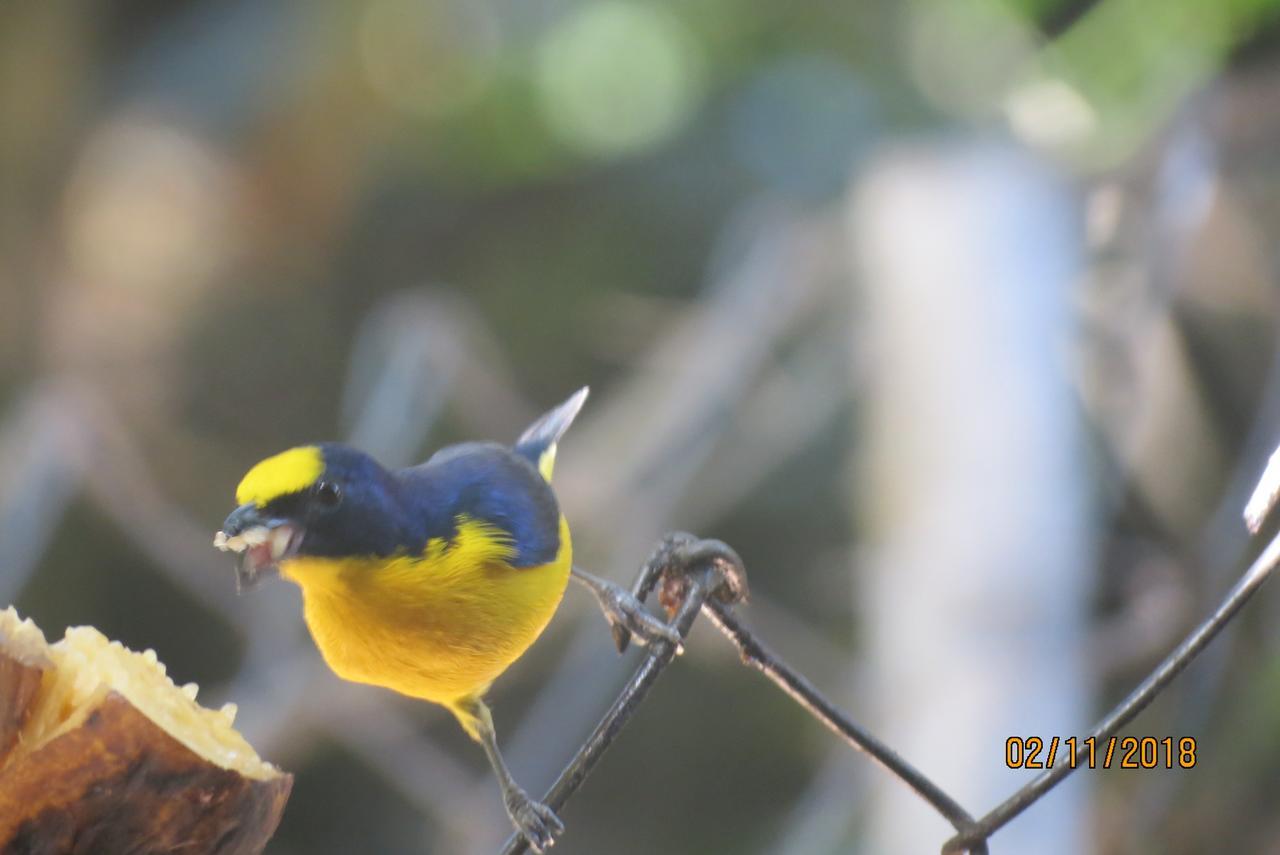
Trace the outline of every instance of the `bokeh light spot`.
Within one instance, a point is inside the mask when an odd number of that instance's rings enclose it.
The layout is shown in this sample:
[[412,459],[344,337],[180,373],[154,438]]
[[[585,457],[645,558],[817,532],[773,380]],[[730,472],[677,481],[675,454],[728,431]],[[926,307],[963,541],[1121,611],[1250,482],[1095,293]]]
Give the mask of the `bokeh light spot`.
[[149,114],[139,112],[120,116],[89,135],[69,183],[65,203],[66,250],[72,277],[79,281],[135,294],[143,290],[171,296],[211,281],[237,250],[242,235],[237,225],[237,186],[234,171],[222,154],[189,129]]
[[1013,78],[1035,55],[1035,39],[1026,22],[1010,7],[996,0],[961,0],[951,3],[916,3],[912,5],[907,57],[910,72],[923,94],[939,108],[958,115],[989,116],[1007,93]]
[[701,93],[701,64],[695,40],[679,21],[658,7],[628,2],[607,2],[583,7],[549,32],[538,54],[538,88],[544,114],[554,134],[576,149],[601,156],[614,156],[641,150],[661,142],[677,131],[695,107]]
[[1081,93],[1063,81],[1054,79],[1037,80],[1016,89],[1005,99],[1004,107],[1012,128],[1021,138],[1034,145],[1053,149],[1082,145],[1096,132],[1098,120],[1095,111]]

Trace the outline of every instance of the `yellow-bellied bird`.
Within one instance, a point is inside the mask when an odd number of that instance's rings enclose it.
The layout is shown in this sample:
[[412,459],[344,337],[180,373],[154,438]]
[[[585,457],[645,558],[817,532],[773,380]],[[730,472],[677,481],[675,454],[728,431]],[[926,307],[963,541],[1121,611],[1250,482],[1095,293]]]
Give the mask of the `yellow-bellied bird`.
[[246,474],[236,490],[237,505],[214,540],[217,547],[239,552],[238,578],[243,587],[273,568],[302,588],[305,621],[326,663],[343,679],[384,687],[448,707],[469,735],[482,744],[501,786],[507,812],[517,829],[539,853],[564,829],[554,811],[530,797],[513,779],[498,750],[492,718],[483,698],[491,683],[525,652],[552,619],[571,574],[593,590],[611,623],[622,623],[642,640],[680,641],[674,630],[645,611],[627,591],[573,567],[570,531],[550,486],[557,444],[588,396],[585,387],[534,423],[511,448],[493,443],[466,443],[443,448],[422,465],[391,472],[358,450],[332,442],[296,447],[261,461]]

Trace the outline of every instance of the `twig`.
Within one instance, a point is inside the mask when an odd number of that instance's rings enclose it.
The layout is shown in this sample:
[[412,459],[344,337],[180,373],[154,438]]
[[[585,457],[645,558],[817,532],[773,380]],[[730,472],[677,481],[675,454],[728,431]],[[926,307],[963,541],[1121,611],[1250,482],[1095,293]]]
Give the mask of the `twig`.
[[[851,720],[828,699],[807,679],[782,660],[752,633],[736,616],[731,606],[717,601],[708,601],[702,611],[738,649],[745,664],[758,670],[829,729],[853,747],[866,753],[901,780],[948,820],[957,831],[966,832],[975,826],[975,822],[971,815],[931,780],[890,748]],[[986,853],[985,840],[977,840],[970,851],[977,853]]]
[[[896,753],[852,721],[807,680],[768,649],[733,613],[733,604],[747,597],[746,573],[736,552],[720,541],[698,539],[683,533],[669,534],[640,571],[633,589],[641,601],[660,586],[662,603],[677,610],[673,624],[683,639],[701,610],[739,649],[744,662],[760,670],[812,715],[851,745],[866,752],[920,795],[959,831],[968,831],[974,824],[973,818],[945,792]],[[575,792],[632,715],[660,673],[675,658],[673,646],[663,643],[652,650],[598,726],[566,767],[544,801],[557,811]],[[503,849],[504,855],[519,855],[527,851],[525,839],[512,836]],[[620,650],[626,649],[630,634],[615,625],[615,638]],[[973,846],[971,852],[984,855],[987,849],[984,839]]]
[[[1277,535],[1231,590],[1218,608],[1203,622],[1122,702],[1109,713],[1087,736],[1097,741],[1107,739],[1132,720],[1190,663],[1227,624],[1266,580],[1280,561],[1280,535]],[[1041,774],[983,817],[971,828],[956,835],[943,846],[943,853],[955,853],[970,849],[1009,822],[1083,764],[1088,752],[1087,738],[1081,740],[1075,755]]]
[[[976,822],[968,812],[934,782],[842,712],[806,678],[782,660],[742,623],[732,607],[746,596],[746,575],[736,554],[723,543],[677,534],[668,536],[640,572],[633,589],[642,600],[657,587],[664,605],[676,612],[672,623],[683,640],[701,611],[738,649],[744,663],[758,670],[842,740],[869,755],[908,786],[950,822],[958,833],[943,845],[943,853],[986,855],[988,838],[1068,776],[1087,757],[1089,742],[1083,738],[1072,762],[1061,762],[1037,777]],[[1095,740],[1107,739],[1136,717],[1232,619],[1280,563],[1280,538],[1277,534],[1215,610],[1148,677],[1088,735]],[[623,691],[563,771],[544,801],[558,811],[581,785],[675,655],[675,646],[661,641],[653,646]],[[524,838],[511,837],[504,846],[503,855],[522,855],[528,850]],[[625,630],[615,631],[615,642],[624,650],[630,638]]]
[[[675,658],[675,646],[665,642],[659,642],[651,648],[628,683],[587,740],[564,769],[543,801],[557,812],[577,790],[634,713],[662,672]],[[686,637],[703,604],[715,589],[718,583],[715,566],[706,565],[689,574],[687,594],[672,623],[682,637]],[[521,855],[528,851],[527,842],[522,836],[512,836],[502,848],[503,855]]]

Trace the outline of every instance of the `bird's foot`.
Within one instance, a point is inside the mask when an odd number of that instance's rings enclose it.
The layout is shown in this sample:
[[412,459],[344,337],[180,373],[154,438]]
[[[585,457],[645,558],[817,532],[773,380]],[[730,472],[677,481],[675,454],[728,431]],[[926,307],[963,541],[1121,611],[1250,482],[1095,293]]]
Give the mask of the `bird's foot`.
[[656,642],[666,642],[673,645],[678,653],[682,651],[682,638],[674,627],[651,614],[637,597],[625,589],[611,582],[591,576],[587,581],[598,601],[606,619],[614,631],[614,639],[634,637],[646,646]]
[[556,837],[565,831],[564,824],[550,807],[533,799],[523,789],[515,788],[505,794],[504,801],[507,812],[518,833],[522,835],[535,853],[542,853],[553,845]]
[[[716,578],[710,596],[721,603],[734,604],[746,601],[748,593],[745,570],[740,559],[731,547],[718,540],[701,539],[685,532],[672,532],[665,536],[642,568],[633,588],[637,600],[642,601],[657,589],[659,601],[672,617],[679,611],[689,592],[689,573],[699,565],[714,566]],[[613,624],[613,637],[619,652],[625,652],[632,633],[622,624]]]

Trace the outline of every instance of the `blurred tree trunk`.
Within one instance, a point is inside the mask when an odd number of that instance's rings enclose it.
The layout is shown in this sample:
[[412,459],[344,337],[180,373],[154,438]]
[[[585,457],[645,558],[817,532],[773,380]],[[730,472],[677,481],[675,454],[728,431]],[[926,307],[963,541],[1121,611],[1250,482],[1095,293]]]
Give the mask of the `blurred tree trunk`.
[[[862,536],[868,547],[856,588],[872,665],[867,695],[878,705],[877,730],[978,816],[1036,773],[1005,767],[1005,742],[1009,736],[1070,736],[1086,724],[1092,708],[1081,659],[1092,548],[1078,414],[1065,370],[1072,314],[1068,297],[1079,249],[1072,198],[1039,164],[1001,145],[941,144],[904,148],[879,159],[856,188],[851,205],[851,242],[860,274],[855,313],[870,369],[857,481]],[[1047,798],[1001,833],[996,849],[1009,852],[1076,853],[1087,851],[1083,776]],[[867,852],[934,852],[949,833],[945,823],[899,783],[878,775]]]

